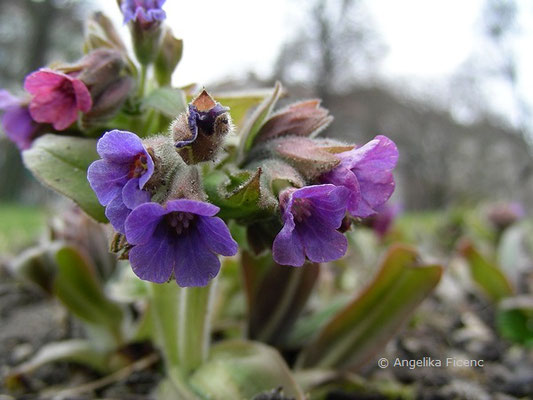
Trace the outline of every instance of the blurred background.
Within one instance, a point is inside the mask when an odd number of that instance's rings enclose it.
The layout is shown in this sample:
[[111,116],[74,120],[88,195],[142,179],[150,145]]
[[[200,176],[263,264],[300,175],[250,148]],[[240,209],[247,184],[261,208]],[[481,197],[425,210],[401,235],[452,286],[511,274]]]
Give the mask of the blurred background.
[[[428,2],[421,0],[314,0],[303,3],[295,0],[275,0],[264,2],[205,0],[201,2],[166,1],[168,21],[177,36],[185,39],[184,57],[174,76],[174,83],[179,86],[194,82],[216,91],[262,88],[281,80],[288,89],[290,100],[319,96],[336,118],[327,134],[362,144],[378,134],[387,135],[397,143],[400,153],[395,200],[407,211],[437,210],[497,201],[516,201],[530,211],[533,200],[533,89],[533,2],[523,0],[485,0]],[[102,8],[128,36],[115,1],[35,0],[0,0],[0,87],[20,93],[24,75],[55,60],[74,60],[80,57],[84,22],[91,11]],[[22,166],[17,149],[2,135],[0,141],[0,217],[4,225],[25,218],[30,225],[42,217],[39,210],[57,199],[34,181]],[[24,215],[13,215],[22,208]]]

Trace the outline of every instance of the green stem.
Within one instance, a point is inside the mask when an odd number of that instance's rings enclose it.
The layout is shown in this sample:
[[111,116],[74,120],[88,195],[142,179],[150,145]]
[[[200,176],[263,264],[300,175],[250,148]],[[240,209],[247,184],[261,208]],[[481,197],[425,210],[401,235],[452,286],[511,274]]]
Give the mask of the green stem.
[[185,374],[189,373],[206,361],[209,349],[210,329],[210,323],[213,295],[216,284],[215,280],[205,287],[196,287],[180,288],[180,295],[179,321],[178,332],[178,351],[180,362],[180,366]]
[[147,65],[141,64],[140,78],[139,83],[138,93],[138,97],[141,98],[144,96],[146,84],[147,77],[148,67]]
[[179,365],[178,344],[178,323],[179,297],[180,289],[175,282],[161,284],[150,284],[152,302],[151,302],[156,338],[156,342],[161,349],[167,369]]

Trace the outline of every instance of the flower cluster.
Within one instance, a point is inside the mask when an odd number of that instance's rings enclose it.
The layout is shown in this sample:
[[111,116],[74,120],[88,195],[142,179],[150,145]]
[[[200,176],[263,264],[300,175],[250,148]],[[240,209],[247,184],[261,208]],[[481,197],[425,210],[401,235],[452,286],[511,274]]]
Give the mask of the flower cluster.
[[[317,99],[298,102],[276,112],[272,111],[283,90],[279,83],[252,114],[240,111],[249,109],[253,96],[233,97],[230,103],[236,105],[239,134],[233,136],[232,115],[223,98],[218,102],[204,88],[184,109],[176,110],[188,93],[169,87],[172,73],[181,57],[182,44],[164,24],[163,0],[124,0],[119,2],[124,18],[131,31],[136,65],[108,18],[99,13],[91,19],[85,46],[88,54],[73,64],[58,64],[30,73],[25,80],[26,97],[18,98],[0,90],[0,108],[3,112],[2,125],[8,136],[22,149],[30,148],[35,138],[46,131],[57,137],[79,137],[64,148],[99,137],[95,145],[99,157],[88,165],[87,179],[96,197],[90,211],[99,216],[105,207],[105,216],[116,232],[112,244],[113,251],[128,259],[135,274],[142,279],[162,284],[173,277],[180,286],[204,286],[219,273],[221,256],[233,256],[239,251],[227,225],[230,221],[246,229],[249,247],[257,252],[268,251],[277,264],[293,266],[334,261],[344,256],[349,245],[344,233],[353,219],[367,218],[382,210],[394,190],[393,170],[398,160],[398,150],[390,139],[380,135],[360,147],[330,139],[317,137],[333,120]],[[79,203],[83,207],[93,195],[90,191]],[[76,200],[77,193],[69,188],[63,191]],[[47,181],[53,188],[64,181]]]
[[[34,139],[45,130],[52,132],[72,130],[74,134],[83,134],[77,129],[84,125],[89,125],[90,120],[110,119],[117,113],[130,94],[132,78],[125,74],[128,65],[119,51],[107,49],[95,49],[74,64],[57,65],[53,68],[42,68],[29,74],[24,81],[24,88],[28,94],[23,98],[16,98],[4,90],[0,90],[0,111],[4,112],[3,127],[8,137],[22,150],[29,148]],[[83,123],[76,124],[82,114]]]
[[363,218],[376,214],[393,193],[395,184],[392,172],[398,158],[398,152],[394,143],[384,135],[378,137],[361,147],[337,154],[340,163],[330,171],[319,176],[317,180],[324,184],[307,186],[300,189],[287,189],[280,194],[280,204],[284,226],[274,240],[273,249],[274,260],[279,264],[297,266],[303,265],[306,258],[313,262],[325,262],[339,259],[346,253],[347,247],[346,238],[338,231],[347,212],[353,218]]

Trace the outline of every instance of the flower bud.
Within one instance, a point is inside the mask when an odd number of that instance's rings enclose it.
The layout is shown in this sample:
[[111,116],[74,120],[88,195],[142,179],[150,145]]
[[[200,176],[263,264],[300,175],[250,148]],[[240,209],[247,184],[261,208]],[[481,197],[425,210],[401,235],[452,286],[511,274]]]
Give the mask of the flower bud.
[[171,132],[175,145],[179,150],[180,154],[186,163],[191,164],[215,159],[226,135],[233,129],[229,112],[229,108],[223,106],[218,103],[204,90],[189,104],[188,112],[180,115],[173,123],[171,127]]
[[83,81],[90,91],[93,100],[97,99],[104,91],[108,89],[110,85],[119,80],[125,66],[124,60],[120,52],[110,49],[98,49],[93,51],[81,59],[78,64],[81,69],[77,78]]
[[121,108],[128,96],[133,86],[133,78],[126,76],[112,83],[94,100],[92,109],[87,113],[83,115],[82,122],[85,127],[91,126],[102,122],[113,117]]
[[173,72],[181,59],[183,50],[183,41],[174,37],[170,28],[166,28],[163,37],[159,51],[155,60],[155,76],[160,86],[170,85],[171,81],[171,77]]
[[161,23],[166,17],[166,13],[162,10],[162,6],[165,0],[123,0],[120,5],[124,18],[124,23],[129,23],[135,52],[137,58],[141,64],[147,65],[154,61],[158,51],[161,34]]
[[328,126],[332,122],[333,118],[329,113],[327,109],[320,107],[320,100],[315,99],[296,103],[290,105],[286,108],[279,111],[269,118],[261,128],[255,139],[255,143],[262,142],[282,136],[290,135],[299,136],[314,137]]
[[114,27],[110,19],[101,12],[94,12],[87,23],[87,29],[84,46],[85,51],[88,52],[100,48],[108,48],[115,49],[126,54],[126,48],[120,36]]
[[177,153],[173,143],[167,135],[156,135],[143,140],[143,144],[150,155],[154,163],[154,173],[146,184],[146,188],[152,193],[152,201],[163,203],[169,198],[171,190],[174,185],[175,175],[188,167]]
[[290,164],[307,179],[312,180],[329,171],[336,167],[342,161],[335,153],[351,150],[354,146],[348,146],[336,141],[330,139],[326,140],[316,139],[291,135],[282,137],[268,141],[263,144],[254,147],[247,158],[247,163],[252,163],[267,158],[279,158]]

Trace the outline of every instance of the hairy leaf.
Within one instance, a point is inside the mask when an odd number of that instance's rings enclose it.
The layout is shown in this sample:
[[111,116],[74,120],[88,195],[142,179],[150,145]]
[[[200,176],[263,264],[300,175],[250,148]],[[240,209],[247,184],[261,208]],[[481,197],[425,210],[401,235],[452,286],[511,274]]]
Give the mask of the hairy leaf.
[[47,134],[36,140],[31,148],[23,152],[23,159],[26,166],[40,182],[73,200],[89,215],[100,222],[107,222],[104,212],[104,207],[100,205],[87,179],[87,167],[99,157],[96,151],[96,140],[82,138],[68,137],[51,134]]
[[299,400],[303,400],[305,396],[294,380],[287,365],[275,349],[260,343],[236,340],[223,342],[213,347],[208,361],[199,368],[190,378],[190,384],[202,397],[214,400],[237,399],[250,399],[261,393],[282,387],[284,395]]
[[106,330],[118,340],[122,318],[122,312],[119,306],[107,298],[97,277],[94,264],[87,259],[74,247],[66,245],[57,250],[55,254],[55,260],[57,264],[57,274],[53,286],[53,292],[72,313],[87,323]]
[[240,162],[244,160],[246,152],[248,152],[252,146],[258,133],[262,126],[272,113],[274,107],[282,93],[282,85],[278,82],[277,82],[271,96],[265,99],[258,107],[252,115],[245,121],[239,134],[241,138],[241,145],[239,151]]
[[181,113],[185,111],[187,107],[187,101],[184,93],[181,89],[166,87],[162,87],[152,90],[143,101],[143,108],[151,108],[161,113],[165,116],[172,119],[177,117]]

